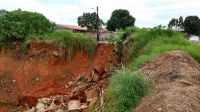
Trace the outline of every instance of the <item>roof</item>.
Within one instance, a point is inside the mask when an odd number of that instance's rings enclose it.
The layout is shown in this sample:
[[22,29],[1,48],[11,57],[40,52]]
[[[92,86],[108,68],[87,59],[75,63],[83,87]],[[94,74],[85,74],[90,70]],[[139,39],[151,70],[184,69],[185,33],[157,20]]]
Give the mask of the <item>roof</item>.
[[57,24],[55,25],[59,28],[64,28],[74,30],[82,30],[86,31],[88,29],[85,27],[78,26],[68,25]]
[[[70,25],[56,24],[57,29],[58,28],[63,28],[61,29],[65,28],[64,29],[76,30],[87,31],[87,28],[85,27],[78,26]],[[106,27],[104,27],[99,30],[104,32],[107,31]]]

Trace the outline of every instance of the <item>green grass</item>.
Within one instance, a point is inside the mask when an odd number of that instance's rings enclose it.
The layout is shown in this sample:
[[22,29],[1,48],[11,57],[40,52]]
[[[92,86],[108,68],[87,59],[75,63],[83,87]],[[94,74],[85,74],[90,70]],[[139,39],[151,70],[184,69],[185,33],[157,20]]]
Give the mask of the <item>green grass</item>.
[[199,44],[195,44],[187,40],[179,33],[172,30],[167,29],[153,28],[155,29],[147,30],[142,30],[132,35],[131,38],[133,42],[133,47],[132,45],[129,49],[129,60],[131,60],[131,67],[134,71],[135,70],[139,67],[138,66],[156,56],[164,52],[168,51],[179,50],[187,52],[196,60],[199,62],[200,62],[200,52],[197,51],[200,49],[200,45]]
[[38,36],[32,35],[29,36],[26,41],[34,41],[32,40],[39,41],[46,41],[54,44],[60,47],[64,47],[67,51],[67,58],[70,59],[71,59],[73,52],[77,49],[81,49],[82,51],[86,51],[91,58],[94,54],[95,48],[95,40],[90,37],[77,33],[72,33],[71,31],[65,30],[60,30],[52,33],[47,34]]
[[136,107],[142,97],[148,94],[153,86],[146,83],[143,78],[142,75],[136,72],[133,72],[128,69],[122,69],[114,72],[112,77],[110,79],[111,82],[109,86],[106,90],[106,98],[107,96],[106,102],[106,106],[104,110],[104,112],[129,112],[135,107]]

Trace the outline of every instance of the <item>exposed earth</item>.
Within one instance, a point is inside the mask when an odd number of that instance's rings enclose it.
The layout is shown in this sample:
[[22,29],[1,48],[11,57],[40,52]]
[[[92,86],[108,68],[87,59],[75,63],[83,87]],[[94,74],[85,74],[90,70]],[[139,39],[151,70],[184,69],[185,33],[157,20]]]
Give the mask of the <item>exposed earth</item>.
[[134,111],[135,112],[200,112],[200,64],[193,59],[188,53],[180,51],[174,51],[170,52],[164,53],[154,58],[140,66],[139,71],[143,73],[145,77],[146,80],[150,82],[154,82],[156,85],[153,91],[150,95],[143,98],[139,105]]
[[[74,92],[75,87],[76,86],[72,85],[79,82],[77,80],[81,79],[80,76],[87,79],[87,84],[93,85],[97,83],[107,83],[106,79],[106,73],[111,65],[116,64],[116,58],[112,52],[113,46],[112,44],[108,44],[100,43],[96,46],[95,53],[93,57],[89,57],[86,52],[76,49],[72,57],[72,59],[68,60],[65,55],[62,49],[56,47],[49,43],[41,42],[39,43],[35,42],[31,42],[28,46],[28,51],[22,53],[18,47],[10,47],[1,51],[0,56],[0,112],[5,112],[14,108],[15,107],[24,107],[28,105],[28,107],[36,106],[37,102],[37,99],[47,97],[58,95],[66,95]],[[82,96],[84,101],[86,99],[84,93],[81,95],[71,95],[68,99],[76,99],[76,97]],[[94,79],[96,72],[102,72],[99,78]],[[91,73],[96,69],[95,74]],[[85,89],[89,88],[91,86],[87,86]]]
[[[0,56],[0,112],[6,112],[10,111],[19,112],[23,111],[30,112],[39,111],[43,112],[51,110],[53,112],[62,112],[70,109],[74,109],[77,106],[86,112],[90,105],[97,101],[97,96],[100,97],[99,108],[104,105],[103,102],[105,97],[103,89],[109,84],[108,77],[109,73],[113,66],[117,64],[116,58],[112,51],[114,46],[114,45],[106,43],[100,43],[96,45],[95,53],[93,57],[89,57],[86,52],[78,49],[75,50],[71,59],[67,59],[66,56],[65,50],[58,48],[50,43],[42,42],[30,42],[28,45],[28,50],[22,52],[21,48],[18,45],[12,46],[1,51]],[[144,97],[137,107],[132,111],[137,112],[200,112],[200,64],[193,59],[188,53],[180,51],[170,51],[162,54],[141,65],[138,70],[140,72],[144,75],[146,81],[150,83],[154,83],[155,87],[149,95]],[[122,60],[127,60],[122,57]],[[79,112],[79,109],[74,111]],[[94,105],[95,107],[99,106]],[[124,51],[122,51],[123,55]]]

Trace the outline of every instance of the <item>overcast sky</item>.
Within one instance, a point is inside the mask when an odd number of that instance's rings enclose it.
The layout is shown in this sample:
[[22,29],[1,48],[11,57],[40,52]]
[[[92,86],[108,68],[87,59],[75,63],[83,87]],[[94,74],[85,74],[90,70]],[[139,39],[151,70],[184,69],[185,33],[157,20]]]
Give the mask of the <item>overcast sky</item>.
[[171,19],[172,18],[177,18],[181,16],[185,17],[189,15],[196,15],[200,17],[200,0],[0,0],[0,7],[1,9],[5,9],[9,11],[14,10],[20,8],[20,9],[29,11],[38,12],[43,14],[49,19],[59,24],[77,25],[77,18],[83,14],[83,12],[91,12],[89,13],[95,12],[96,7],[99,6],[99,14],[100,18],[104,20],[106,22],[110,17],[112,12],[116,9],[127,9],[130,13],[132,16],[136,18],[136,22],[135,25],[139,27],[153,27],[161,24],[166,26]]

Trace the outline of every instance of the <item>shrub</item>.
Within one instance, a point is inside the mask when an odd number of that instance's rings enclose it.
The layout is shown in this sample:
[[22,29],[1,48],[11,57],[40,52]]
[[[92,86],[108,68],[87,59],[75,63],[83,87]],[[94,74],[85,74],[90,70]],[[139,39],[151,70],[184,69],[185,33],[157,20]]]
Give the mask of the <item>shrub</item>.
[[19,9],[18,10],[10,11],[12,12],[7,12],[1,16],[0,17],[0,33],[3,37],[5,41],[20,41],[25,40],[26,37],[30,34],[38,34],[36,35],[42,34],[48,32],[50,32],[54,30],[54,26],[55,24],[49,21],[46,17],[39,13],[33,12],[23,11]]
[[129,112],[135,107],[136,107],[142,97],[148,94],[153,86],[146,83],[143,78],[142,75],[136,72],[133,72],[127,69],[120,69],[122,70],[117,70],[117,71],[113,73],[113,75],[110,79],[111,82],[109,86],[106,91],[106,95],[107,97],[106,102],[106,106],[104,110],[106,112]]

